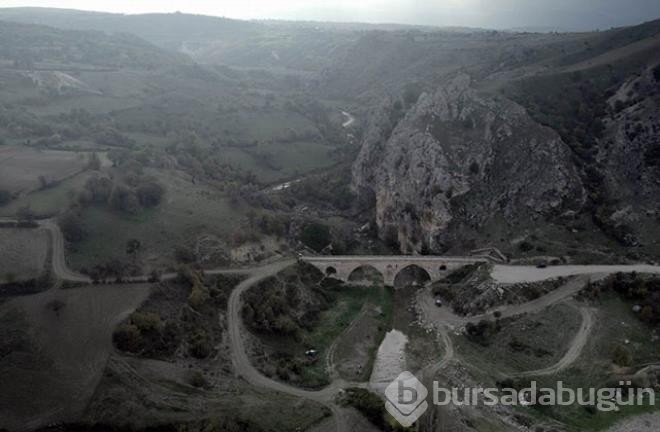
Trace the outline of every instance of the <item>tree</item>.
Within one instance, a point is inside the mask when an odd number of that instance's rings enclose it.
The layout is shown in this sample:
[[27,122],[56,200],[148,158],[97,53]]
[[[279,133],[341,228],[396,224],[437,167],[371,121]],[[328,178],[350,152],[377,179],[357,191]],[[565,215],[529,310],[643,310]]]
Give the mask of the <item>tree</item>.
[[305,245],[319,252],[331,243],[331,236],[329,226],[319,223],[313,222],[306,225],[301,234],[300,239]]
[[87,232],[85,231],[83,223],[81,219],[76,213],[69,212],[62,216],[59,220],[59,225],[65,239],[68,241],[73,243],[82,241],[87,236]]
[[113,190],[110,197],[110,205],[117,210],[135,215],[139,209],[139,202],[135,193],[124,185],[116,185]]
[[628,367],[632,365],[633,361],[632,355],[627,348],[619,344],[614,350],[612,359],[615,364],[622,367]]
[[17,216],[20,222],[26,222],[30,223],[34,222],[35,216],[34,212],[33,211],[29,205],[22,207],[18,209],[17,214]]
[[96,171],[100,170],[101,166],[101,161],[97,153],[96,152],[89,154],[88,166],[87,164],[88,169]]
[[114,167],[120,166],[123,163],[130,158],[130,151],[126,149],[113,149],[108,152],[107,156],[113,164]]
[[129,239],[126,245],[126,253],[133,258],[133,262],[135,263],[137,259],[138,254],[141,248],[141,243],[139,240],[135,239]]
[[145,207],[154,207],[160,204],[162,197],[164,194],[164,188],[158,183],[154,181],[150,181],[139,185],[137,189],[137,194],[140,204]]
[[139,328],[133,324],[123,324],[113,333],[113,341],[116,347],[121,350],[133,353],[137,353],[142,349],[144,342]]
[[11,201],[12,197],[11,193],[10,192],[6,190],[0,189],[0,206],[3,206],[7,204]]

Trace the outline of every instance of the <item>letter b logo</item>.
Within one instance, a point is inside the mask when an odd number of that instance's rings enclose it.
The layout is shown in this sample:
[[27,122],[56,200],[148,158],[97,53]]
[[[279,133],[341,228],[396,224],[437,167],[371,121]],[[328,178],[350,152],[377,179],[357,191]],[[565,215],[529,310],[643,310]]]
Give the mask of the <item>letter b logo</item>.
[[386,409],[402,426],[407,427],[411,426],[428,408],[428,403],[425,401],[428,394],[426,387],[410,372],[403,372],[399,377],[388,386],[385,391],[386,401]]

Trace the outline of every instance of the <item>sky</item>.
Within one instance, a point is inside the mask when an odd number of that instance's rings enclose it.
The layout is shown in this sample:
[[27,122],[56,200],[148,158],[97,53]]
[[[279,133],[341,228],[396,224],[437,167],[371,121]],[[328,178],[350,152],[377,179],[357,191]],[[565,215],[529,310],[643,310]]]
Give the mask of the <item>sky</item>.
[[611,27],[635,24],[660,17],[660,0],[168,0],[0,0],[0,7],[39,6],[126,13],[167,12],[177,11],[242,19],[281,19],[408,24],[481,27],[502,29],[531,27],[576,30],[607,29]]

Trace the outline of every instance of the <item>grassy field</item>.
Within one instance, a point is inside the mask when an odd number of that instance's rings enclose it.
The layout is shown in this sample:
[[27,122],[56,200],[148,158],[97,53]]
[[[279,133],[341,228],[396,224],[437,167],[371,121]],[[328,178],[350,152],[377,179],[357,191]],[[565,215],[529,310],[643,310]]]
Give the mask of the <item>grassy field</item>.
[[375,304],[372,299],[365,302],[355,322],[340,337],[337,341],[334,356],[331,360],[340,376],[345,379],[355,381],[367,381],[370,377],[378,348],[391,325],[393,302],[393,292],[383,287],[380,292],[380,297]]
[[[503,322],[501,330],[489,339],[490,345],[485,347],[473,342],[462,336],[456,339],[456,349],[468,362],[486,370],[496,371],[504,376],[511,374],[544,368],[556,363],[565,353],[578,330],[581,323],[580,313],[573,307],[567,305],[559,304],[533,316],[520,317],[512,321]],[[561,332],[557,332],[557,328],[562,328]]]
[[19,281],[38,277],[44,271],[49,245],[49,236],[48,232],[42,229],[16,229],[0,228],[0,282]]
[[82,413],[93,394],[107,364],[107,360],[112,351],[111,335],[116,325],[145,299],[149,292],[149,286],[141,285],[121,286],[120,285],[62,290],[51,290],[35,295],[14,298],[0,307],[0,352],[4,353],[0,360],[0,380],[3,384],[3,390],[0,394],[0,427],[17,430],[29,422],[45,424],[76,418]]
[[88,161],[86,155],[81,153],[59,151],[37,150],[26,147],[0,146],[0,189],[5,189],[12,193],[27,192],[41,187],[40,177],[49,182],[55,182],[73,175],[83,170]]
[[[558,381],[562,381],[566,387],[577,389],[601,388],[614,386],[629,371],[617,367],[612,360],[614,350],[621,345],[632,355],[633,366],[656,361],[660,356],[660,347],[654,339],[654,331],[647,325],[641,322],[632,311],[633,306],[609,295],[599,305],[599,321],[595,327],[595,331],[577,362],[570,368],[555,376],[538,378],[539,386],[556,387]],[[619,411],[606,412],[600,411],[592,413],[580,406],[556,407],[542,407],[528,412],[553,418],[568,424],[574,431],[599,431],[607,428],[626,417],[657,410],[657,406],[642,405],[644,406],[622,406]]]
[[[253,148],[230,148],[219,150],[224,158],[231,164],[253,173],[259,181],[268,183],[299,176],[312,171],[332,166],[335,162],[329,154],[334,148],[321,143],[307,142],[299,142],[281,143],[262,143]],[[261,162],[258,155],[266,155],[268,162]]]
[[177,246],[190,246],[200,235],[215,235],[224,239],[229,238],[241,221],[241,210],[230,205],[226,197],[201,185],[193,185],[188,179],[180,177],[175,173],[153,172],[166,188],[165,200],[156,208],[142,211],[136,215],[128,215],[102,207],[90,207],[84,210],[82,217],[87,236],[68,256],[69,264],[76,269],[88,268],[100,263],[105,263],[114,258],[128,260],[125,251],[128,239],[138,239],[142,245],[141,259],[150,267],[169,266],[174,264],[173,252]]
[[0,207],[0,216],[12,217],[16,215],[17,211],[23,207],[29,207],[39,217],[50,217],[58,214],[68,208],[76,192],[82,189],[89,176],[93,174],[89,172],[84,172],[71,178],[65,180],[53,187],[33,192],[22,196],[3,207]]
[[[348,344],[354,347],[359,344],[364,346],[366,352],[363,356],[363,375],[356,378],[368,378],[376,350],[381,341],[390,322],[392,302],[391,291],[384,287],[359,287],[345,286],[339,291],[336,305],[322,314],[318,326],[312,331],[303,335],[303,343],[319,351],[318,357],[324,359],[327,351],[339,337],[343,335],[343,339],[338,341],[339,344]],[[368,334],[352,334],[353,332],[344,333],[359,316],[364,307],[378,310],[377,316],[372,322],[366,322],[362,320],[355,324],[362,330],[367,330]],[[325,362],[319,361],[303,371],[303,380],[313,380],[327,379],[327,372]],[[340,367],[346,365],[345,360],[360,361],[361,359],[350,356],[344,358],[340,355],[334,360]],[[358,339],[357,336],[364,336],[370,339]]]

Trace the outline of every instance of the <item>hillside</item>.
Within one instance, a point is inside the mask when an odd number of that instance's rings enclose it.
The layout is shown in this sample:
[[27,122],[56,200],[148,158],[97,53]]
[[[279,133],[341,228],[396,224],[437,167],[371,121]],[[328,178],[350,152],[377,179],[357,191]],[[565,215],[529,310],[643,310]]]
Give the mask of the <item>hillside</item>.
[[[655,161],[658,82],[654,79],[658,64],[660,22],[654,21],[637,27],[590,34],[556,35],[490,35],[469,62],[461,62],[457,54],[446,61],[438,55],[435,68],[428,67],[434,56],[413,55],[420,64],[400,57],[411,50],[385,48],[362,51],[376,65],[381,64],[373,56],[407,65],[412,69],[383,68],[354,76],[374,77],[374,82],[398,82],[385,91],[364,80],[362,87],[381,97],[380,107],[370,110],[360,157],[353,167],[353,185],[363,196],[373,196],[377,207],[374,218],[380,229],[380,237],[406,250],[441,252],[489,241],[515,254],[516,245],[505,239],[517,230],[521,235],[518,239],[553,236],[594,249],[617,247],[640,247],[633,252],[657,256],[657,242],[641,240],[656,238],[658,182]],[[504,115],[510,123],[511,100],[530,115],[531,128],[518,125],[498,130],[497,119]],[[566,208],[554,190],[534,195],[535,183],[586,192],[583,198],[576,194]],[[446,82],[456,82],[452,66],[471,78],[460,88]],[[550,142],[539,138],[534,131],[543,131],[545,126],[557,134]],[[539,249],[567,253],[542,240]],[[402,39],[400,43],[420,49],[425,43]],[[404,85],[404,76],[416,84],[417,92],[410,94],[410,85]],[[503,140],[501,149],[487,147],[494,139]],[[516,138],[528,143],[512,151]],[[479,106],[489,106],[490,113],[481,112]],[[435,77],[422,75],[433,69]],[[563,156],[555,160],[557,148]],[[508,168],[517,174],[507,177]],[[501,199],[501,205],[487,203]],[[495,162],[502,157],[506,165]],[[535,209],[527,215],[524,208]],[[555,173],[560,177],[545,178]]]

